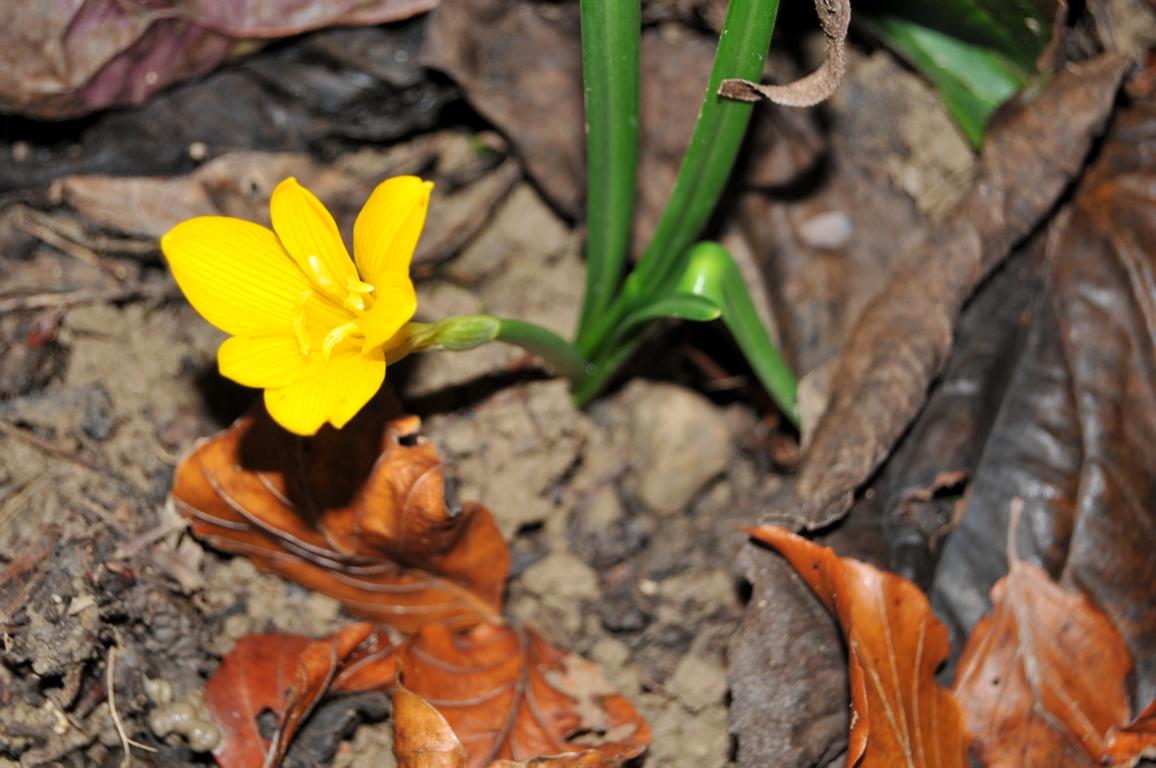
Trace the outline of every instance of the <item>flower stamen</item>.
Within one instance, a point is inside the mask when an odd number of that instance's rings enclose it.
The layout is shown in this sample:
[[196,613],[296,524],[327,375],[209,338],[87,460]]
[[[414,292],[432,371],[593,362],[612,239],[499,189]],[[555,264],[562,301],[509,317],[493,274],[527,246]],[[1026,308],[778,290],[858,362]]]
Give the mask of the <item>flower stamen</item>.
[[372,299],[373,285],[357,279],[351,279],[346,286],[347,294],[343,302],[343,306],[348,309],[355,312],[364,312],[368,307],[367,299]]
[[360,332],[360,327],[358,323],[352,321],[332,329],[325,337],[322,350],[323,356],[327,362],[330,358],[333,350],[340,342],[353,335]]
[[339,285],[325,264],[324,265],[316,255],[312,254],[308,256],[307,261],[311,275],[316,285],[326,293],[337,298],[341,298],[341,290]]

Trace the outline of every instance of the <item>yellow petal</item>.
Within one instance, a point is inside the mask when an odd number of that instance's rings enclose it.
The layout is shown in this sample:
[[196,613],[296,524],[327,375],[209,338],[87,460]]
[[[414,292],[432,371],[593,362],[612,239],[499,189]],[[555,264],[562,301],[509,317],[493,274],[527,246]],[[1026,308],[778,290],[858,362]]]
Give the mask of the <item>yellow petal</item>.
[[414,176],[402,176],[386,180],[377,186],[357,218],[354,230],[354,253],[358,269],[364,280],[376,286],[386,271],[409,272],[411,261],[424,225],[430,194],[433,184]]
[[311,286],[304,275],[285,252],[275,234],[265,227],[238,219],[223,217],[199,217],[181,223],[164,235],[161,241],[162,249],[177,283],[195,309],[212,324],[229,334],[246,336],[284,334],[292,327],[294,313],[301,295]]
[[276,421],[289,431],[302,435],[313,435],[326,421],[339,428],[345,425],[375,394],[384,380],[386,365],[383,352],[377,351],[370,356],[356,352],[334,357],[319,368],[317,372],[289,386],[266,389],[264,398],[267,410]]
[[416,310],[416,292],[408,274],[400,271],[388,271],[380,273],[378,281],[374,285],[375,304],[360,318],[359,323],[365,336],[363,347],[365,351],[382,347],[394,334],[412,318]]
[[218,351],[218,363],[222,375],[245,386],[260,388],[289,386],[315,372],[322,363],[320,355],[315,355],[310,358],[303,354],[295,337],[231,337],[222,343]]
[[274,190],[270,204],[270,210],[273,228],[284,247],[305,273],[311,276],[318,287],[328,292],[337,291],[343,295],[348,285],[358,279],[356,269],[349,256],[333,217],[316,197],[291,177],[281,182]]

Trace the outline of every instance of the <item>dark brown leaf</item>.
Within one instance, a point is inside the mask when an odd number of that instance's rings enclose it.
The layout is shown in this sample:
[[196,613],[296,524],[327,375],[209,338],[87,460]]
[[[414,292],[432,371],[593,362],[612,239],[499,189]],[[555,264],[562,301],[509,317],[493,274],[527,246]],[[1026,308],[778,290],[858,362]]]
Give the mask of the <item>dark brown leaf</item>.
[[1046,292],[1041,296],[1028,339],[974,474],[959,526],[948,539],[934,581],[933,596],[941,614],[961,639],[990,605],[987,592],[1008,571],[1001,531],[1008,530],[1010,500],[1023,498],[1022,556],[1038,562],[1066,588],[1086,593],[1122,635],[1137,666],[1132,700],[1145,703],[1156,696],[1156,605],[1150,595],[1156,579],[1156,510],[1151,503],[1154,468],[1151,446],[1156,444],[1156,327],[1155,323],[1156,203],[1151,192],[1156,174],[1150,148],[1156,137],[1156,105],[1151,100],[1120,114],[1098,160],[1079,188],[1072,207],[1057,221],[1049,234]]
[[927,599],[915,585],[899,577],[850,558],[839,558],[833,550],[813,543],[782,528],[765,525],[749,531],[756,539],[777,549],[840,623],[848,650],[852,716],[846,764],[869,768],[890,768],[894,766],[965,766],[965,739],[959,707],[949,691],[937,685],[934,672],[949,654],[947,631],[932,614]]
[[459,628],[498,618],[510,553],[488,511],[474,504],[455,511],[446,505],[441,461],[432,445],[418,437],[419,421],[416,417],[390,418],[379,399],[342,430],[327,429],[307,442],[279,428],[265,414],[244,418],[220,434],[198,444],[178,468],[172,494],[182,512],[192,520],[194,534],[221,550],[248,556],[258,565],[335,598],[362,615],[383,621],[408,634],[435,620]]
[[[903,127],[918,123],[950,131],[949,118],[931,112],[941,107],[933,94],[923,90],[920,81],[883,55],[853,59],[846,84],[823,110],[831,114],[829,145],[811,171],[788,187],[745,194],[737,209],[741,231],[760,263],[784,354],[803,379],[804,388],[822,396],[809,398],[821,414],[826,392],[818,369],[830,370],[858,315],[883,288],[905,252],[926,239],[928,225],[912,197],[927,198],[931,189],[948,187],[946,172],[966,174],[971,159],[963,140],[932,164]],[[801,138],[765,147],[760,138],[767,122],[752,125],[750,143],[761,158],[787,147],[811,146],[797,130],[791,132]],[[781,126],[783,117],[804,118],[812,112],[762,107],[755,112],[772,112]],[[917,180],[914,185],[901,185],[899,174]],[[762,174],[754,173],[749,179],[754,184]]]
[[1025,343],[1038,300],[1044,287],[1045,262],[1042,236],[1038,238],[1023,252],[1016,254],[978,290],[961,315],[953,351],[940,379],[929,395],[928,402],[871,484],[870,491],[857,500],[851,515],[869,514],[868,506],[878,507],[888,545],[886,561],[891,569],[929,590],[934,574],[936,561],[962,507],[961,498],[973,476]]
[[[650,739],[648,726],[626,699],[611,690],[596,666],[576,656],[562,653],[549,645],[534,630],[485,624],[463,633],[455,633],[443,625],[429,625],[404,645],[400,653],[404,667],[403,680],[407,688],[433,705],[454,730],[469,754],[467,766],[478,768],[500,759],[524,761],[576,752],[582,753],[581,761],[562,765],[619,766],[643,752]],[[595,733],[602,741],[591,742],[588,734]],[[573,740],[584,733],[583,741]]]
[[[0,154],[0,191],[37,189],[68,175],[158,176],[187,174],[205,160],[236,151],[296,152],[314,150],[334,140],[385,146],[434,126],[444,104],[456,96],[456,89],[430,76],[417,60],[424,37],[425,19],[419,18],[389,26],[330,29],[293,40],[290,44],[273,46],[189,83],[156,94],[138,108],[106,111],[85,122],[83,130],[75,123],[50,130],[33,122],[11,122],[9,140],[25,140],[30,147],[27,158],[14,153]],[[231,182],[244,188],[243,178]]]
[[752,586],[752,595],[728,653],[728,674],[733,699],[730,708],[731,729],[738,739],[737,764],[743,768],[763,768],[768,765],[798,768],[828,765],[848,744],[850,701],[845,655],[837,623],[785,560],[761,547],[745,546],[739,564]]
[[163,8],[134,8],[113,0],[84,0],[78,3],[49,3],[34,14],[15,4],[0,5],[0,103],[4,110],[49,119],[72,117],[110,106],[140,103],[153,93],[172,83],[207,73],[242,48],[244,43],[291,35],[328,26],[370,25],[406,18],[431,9],[437,0],[339,0],[321,5],[305,0],[281,0],[272,3],[247,0],[209,3],[184,0],[166,3]]
[[[958,341],[941,381],[908,434],[839,528],[823,537],[824,543],[857,558],[873,562],[925,586],[932,576],[937,546],[953,521],[960,485],[943,485],[964,479],[973,470],[1010,375],[1008,369],[1021,349],[1032,306],[1042,286],[1042,252],[1018,255],[984,285],[962,314]],[[808,766],[827,764],[827,756],[845,747],[848,720],[847,681],[837,629],[783,560],[760,548],[746,547],[741,566],[752,585],[752,598],[730,648],[729,665],[732,694],[732,729],[738,737],[740,766]]]
[[510,137],[517,147],[530,175],[538,182],[551,202],[573,217],[582,209],[583,148],[584,144],[578,14],[576,6],[543,6],[533,3],[504,0],[453,0],[441,4],[431,17],[424,57],[427,63],[451,76],[464,90],[473,107]]
[[1111,727],[1127,720],[1128,713],[1126,679],[1132,666],[1128,651],[1113,625],[1086,596],[1066,591],[1035,566],[1017,560],[1014,535],[1009,543],[1010,573],[992,588],[993,612],[976,623],[958,666],[954,687],[972,735],[972,747],[985,766],[996,768],[1041,765],[1093,768],[1104,751],[1106,735]]
[[831,401],[810,442],[799,474],[775,500],[768,516],[814,530],[845,515],[855,491],[881,463],[922,404],[928,384],[940,370],[950,351],[953,325],[966,298],[1049,209],[1081,165],[1088,148],[1105,123],[1127,64],[1119,57],[1105,56],[1071,68],[1058,76],[1036,102],[1020,110],[989,134],[979,174],[971,191],[928,245],[916,251],[895,273],[887,289],[865,309],[841,353],[831,388]]
[[[396,678],[398,663],[391,646],[366,623],[349,626],[322,641],[294,635],[250,635],[239,640],[206,684],[204,690],[205,703],[222,733],[222,739],[213,753],[222,768],[254,768],[279,764],[298,729],[326,693],[332,690],[351,692],[388,688]],[[262,737],[258,720],[268,710],[279,724],[271,741]]]

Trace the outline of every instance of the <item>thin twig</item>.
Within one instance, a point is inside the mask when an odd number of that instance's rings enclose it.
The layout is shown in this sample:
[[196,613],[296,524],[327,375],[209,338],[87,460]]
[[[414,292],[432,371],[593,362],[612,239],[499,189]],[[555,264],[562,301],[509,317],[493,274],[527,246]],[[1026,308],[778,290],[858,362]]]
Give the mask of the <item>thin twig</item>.
[[129,738],[119,715],[116,704],[115,685],[115,671],[117,652],[119,645],[119,635],[117,635],[117,643],[110,647],[106,664],[106,686],[108,693],[108,700],[110,713],[121,743],[124,754],[121,763],[121,768],[130,768],[133,764],[131,746],[150,752],[158,752],[155,748]]
[[146,547],[164,539],[173,533],[189,527],[189,521],[183,518],[178,518],[164,522],[138,535],[116,549],[112,555],[113,560],[123,560],[132,558]]
[[123,282],[130,276],[124,266],[119,264],[115,265],[108,264],[97,252],[54,228],[49,224],[52,218],[30,208],[22,207],[15,212],[14,223],[19,229],[62,252],[111,276],[119,282]]
[[117,710],[115,690],[115,673],[117,646],[113,645],[109,650],[106,666],[106,686],[108,693],[109,710],[121,743],[124,754],[121,763],[121,768],[129,768],[133,762],[130,742]]

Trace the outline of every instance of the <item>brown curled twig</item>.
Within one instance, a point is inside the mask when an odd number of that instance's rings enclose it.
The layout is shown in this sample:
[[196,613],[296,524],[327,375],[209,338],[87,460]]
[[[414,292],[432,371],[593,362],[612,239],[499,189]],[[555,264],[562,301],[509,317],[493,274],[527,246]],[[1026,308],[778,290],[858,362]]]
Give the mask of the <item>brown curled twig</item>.
[[823,31],[827,39],[826,58],[817,70],[799,80],[783,85],[766,85],[740,79],[726,79],[721,82],[718,93],[722,97],[741,101],[754,102],[764,98],[776,104],[794,107],[811,107],[823,102],[831,96],[842,80],[846,69],[846,42],[851,16],[850,0],[815,0],[815,5]]

